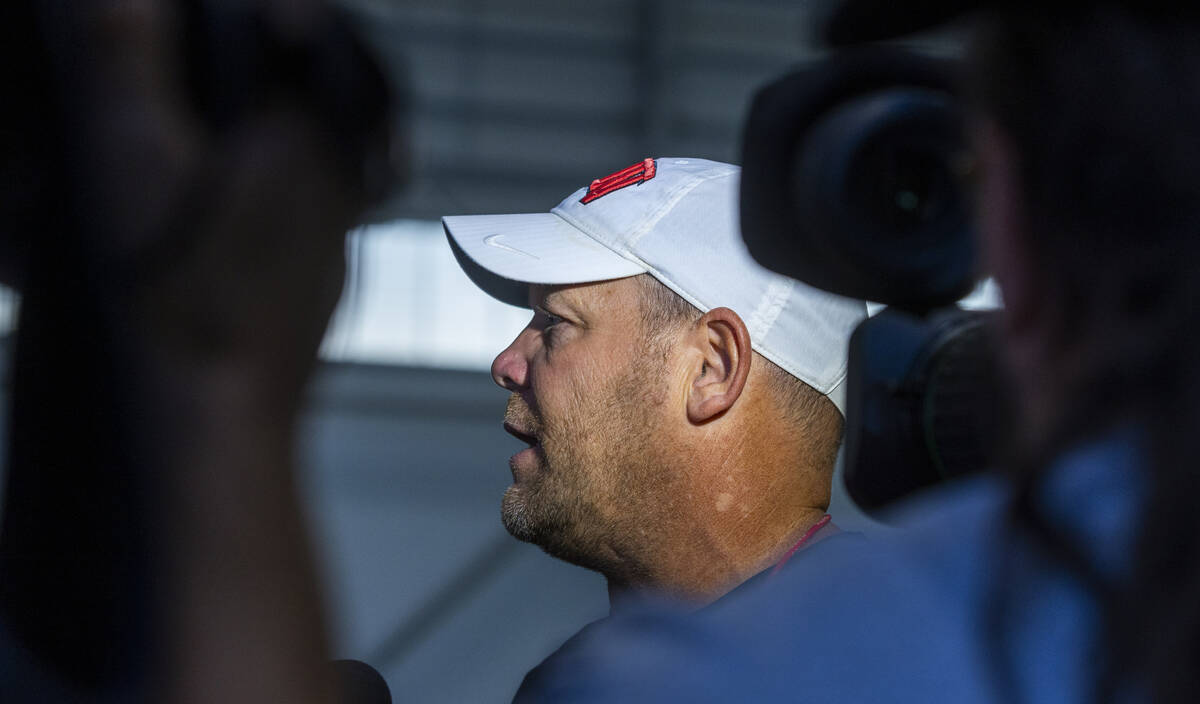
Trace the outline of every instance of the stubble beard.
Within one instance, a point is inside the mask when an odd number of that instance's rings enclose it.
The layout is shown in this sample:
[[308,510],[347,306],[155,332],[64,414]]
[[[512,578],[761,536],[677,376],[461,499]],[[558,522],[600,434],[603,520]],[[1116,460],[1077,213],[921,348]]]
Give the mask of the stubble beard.
[[541,419],[518,394],[511,397],[505,418],[519,427],[538,429],[537,472],[525,481],[508,487],[502,501],[502,520],[509,533],[518,539],[538,545],[555,557],[608,574],[632,569],[628,557],[643,552],[637,544],[644,538],[642,528],[654,520],[644,515],[647,501],[655,495],[650,484],[660,481],[654,442],[654,409],[663,402],[663,381],[645,362],[635,361],[602,397],[575,394],[567,410],[555,418]]

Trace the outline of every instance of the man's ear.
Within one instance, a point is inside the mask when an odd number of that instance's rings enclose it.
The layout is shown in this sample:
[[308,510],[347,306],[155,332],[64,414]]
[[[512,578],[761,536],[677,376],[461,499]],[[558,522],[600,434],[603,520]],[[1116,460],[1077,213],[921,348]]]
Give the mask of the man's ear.
[[742,319],[731,309],[721,307],[709,311],[697,321],[691,338],[699,354],[695,356],[694,366],[689,371],[690,386],[688,390],[687,405],[688,419],[694,423],[704,423],[717,417],[730,408],[741,395],[749,375],[752,355],[751,343],[748,331]]

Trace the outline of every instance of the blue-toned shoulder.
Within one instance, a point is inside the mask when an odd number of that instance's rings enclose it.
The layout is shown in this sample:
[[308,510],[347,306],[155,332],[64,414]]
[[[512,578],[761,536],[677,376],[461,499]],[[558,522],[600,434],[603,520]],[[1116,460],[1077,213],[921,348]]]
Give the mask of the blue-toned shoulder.
[[[956,688],[965,691],[982,666],[973,648],[963,647],[980,626],[972,606],[988,579],[979,553],[986,551],[1006,496],[1001,482],[982,478],[949,488],[914,505],[911,526],[905,534],[878,541],[828,541],[813,547],[774,577],[730,595],[700,614],[687,614],[660,603],[631,608],[589,632],[568,657],[542,678],[538,701],[715,701],[801,699],[841,701],[912,701],[921,694],[892,688],[937,683],[938,700],[971,701],[956,697]],[[917,647],[931,656],[913,664],[894,656]],[[892,683],[881,691],[878,682]]]
[[[1091,677],[1086,656],[1094,622],[1093,606],[1074,581],[1036,556],[1013,553],[1005,515],[1012,492],[1000,478],[980,477],[940,489],[905,506],[897,519],[906,530],[874,541],[833,541],[815,546],[773,578],[734,593],[699,614],[686,614],[659,603],[630,609],[596,628],[542,682],[538,700],[579,702],[836,701],[906,702],[917,701],[992,702],[1002,698],[994,689],[997,662],[1008,662],[1018,674],[1018,687],[1029,702],[1074,700]],[[1008,622],[1012,659],[998,658],[990,620],[999,584],[1020,604]]]

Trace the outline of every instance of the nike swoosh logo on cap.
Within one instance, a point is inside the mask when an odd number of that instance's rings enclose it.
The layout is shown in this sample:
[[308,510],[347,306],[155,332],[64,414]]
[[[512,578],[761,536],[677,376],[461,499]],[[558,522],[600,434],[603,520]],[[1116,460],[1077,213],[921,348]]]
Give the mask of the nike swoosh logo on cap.
[[540,259],[540,257],[511,246],[499,241],[505,236],[501,234],[494,234],[486,236],[483,240],[484,244],[501,249],[506,250],[536,259]]

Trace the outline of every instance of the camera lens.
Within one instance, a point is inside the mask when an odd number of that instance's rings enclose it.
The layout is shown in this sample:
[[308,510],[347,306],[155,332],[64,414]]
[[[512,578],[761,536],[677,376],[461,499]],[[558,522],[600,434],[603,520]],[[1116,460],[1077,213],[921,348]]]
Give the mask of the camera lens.
[[853,207],[886,230],[902,236],[948,216],[954,194],[948,181],[944,155],[927,145],[882,143],[866,149],[851,167],[849,195]]
[[840,52],[779,79],[757,92],[744,128],[742,185],[740,195],[742,235],[752,256],[768,268],[827,291],[896,306],[917,314],[952,303],[971,291],[978,273],[970,188],[962,177],[971,163],[965,137],[965,108],[957,96],[958,63],[881,45]]
[[798,222],[810,235],[805,242],[820,241],[843,269],[838,278],[853,285],[845,294],[910,307],[950,303],[968,291],[974,279],[974,254],[965,189],[954,175],[956,161],[965,153],[960,109],[952,96],[931,90],[903,86],[869,93],[840,104],[817,121],[798,144],[794,162],[793,187]]

